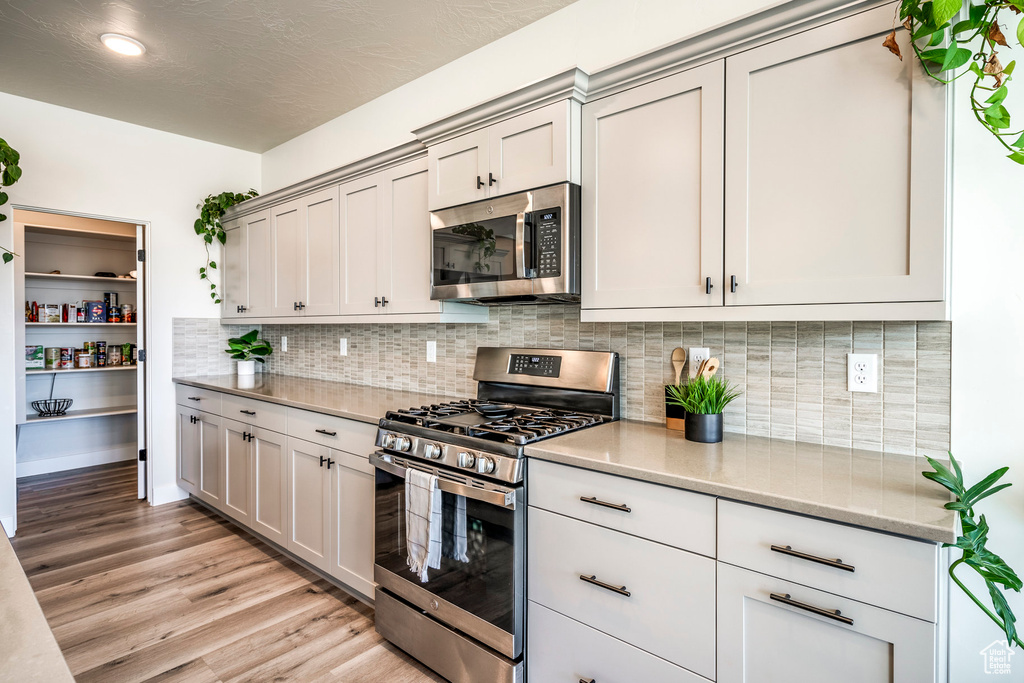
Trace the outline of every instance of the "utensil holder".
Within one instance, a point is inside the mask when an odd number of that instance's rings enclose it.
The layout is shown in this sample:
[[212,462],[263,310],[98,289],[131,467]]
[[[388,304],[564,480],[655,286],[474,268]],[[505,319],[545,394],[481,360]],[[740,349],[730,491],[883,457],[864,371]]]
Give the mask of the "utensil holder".
[[666,420],[666,428],[671,430],[682,431],[684,430],[685,419],[688,415],[682,406],[671,404],[669,401],[670,396],[669,389],[671,385],[665,385],[666,402],[665,406]]

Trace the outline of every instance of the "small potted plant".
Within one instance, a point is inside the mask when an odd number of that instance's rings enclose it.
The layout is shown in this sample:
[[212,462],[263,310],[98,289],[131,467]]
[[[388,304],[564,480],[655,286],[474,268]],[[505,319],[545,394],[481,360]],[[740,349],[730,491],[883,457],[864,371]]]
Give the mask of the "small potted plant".
[[667,386],[667,404],[681,407],[685,412],[685,436],[687,440],[704,443],[720,443],[723,438],[723,412],[725,407],[740,395],[739,391],[732,387],[728,381],[716,375],[707,376],[699,375],[685,384]]
[[239,377],[255,375],[255,362],[266,363],[263,357],[272,354],[273,350],[269,343],[259,338],[259,330],[253,330],[237,338],[230,338],[228,342],[229,348],[224,351],[237,361],[237,373]]

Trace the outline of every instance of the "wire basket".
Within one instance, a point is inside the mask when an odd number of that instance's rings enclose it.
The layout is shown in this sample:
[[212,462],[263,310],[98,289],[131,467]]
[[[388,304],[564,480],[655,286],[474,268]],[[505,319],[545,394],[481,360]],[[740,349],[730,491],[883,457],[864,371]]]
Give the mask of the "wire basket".
[[59,399],[36,400],[31,403],[32,408],[37,412],[40,417],[51,417],[64,415],[74,401],[69,398],[57,398]]

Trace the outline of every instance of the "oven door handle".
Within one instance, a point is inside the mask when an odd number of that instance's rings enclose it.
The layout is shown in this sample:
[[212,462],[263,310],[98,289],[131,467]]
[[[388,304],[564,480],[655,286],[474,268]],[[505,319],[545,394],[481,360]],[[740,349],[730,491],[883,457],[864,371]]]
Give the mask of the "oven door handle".
[[[482,489],[470,486],[438,477],[438,488],[444,492],[462,496],[500,507],[516,510],[516,502],[514,491],[503,492],[499,491]],[[369,463],[376,468],[403,479],[406,475],[406,469],[384,459],[379,455],[375,453],[369,455]]]

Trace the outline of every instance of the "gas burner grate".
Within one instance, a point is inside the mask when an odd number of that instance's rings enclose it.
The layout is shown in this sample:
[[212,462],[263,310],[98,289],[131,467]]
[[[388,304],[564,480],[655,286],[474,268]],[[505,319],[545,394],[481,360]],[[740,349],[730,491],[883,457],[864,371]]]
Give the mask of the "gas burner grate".
[[467,399],[458,401],[447,402],[403,410],[393,411],[388,411],[387,418],[397,421],[427,427],[435,427],[434,420],[475,412],[473,407],[484,402],[473,399]]
[[559,410],[539,410],[522,415],[492,421],[467,430],[469,435],[494,441],[523,445],[549,437],[603,423],[606,419],[600,416]]

